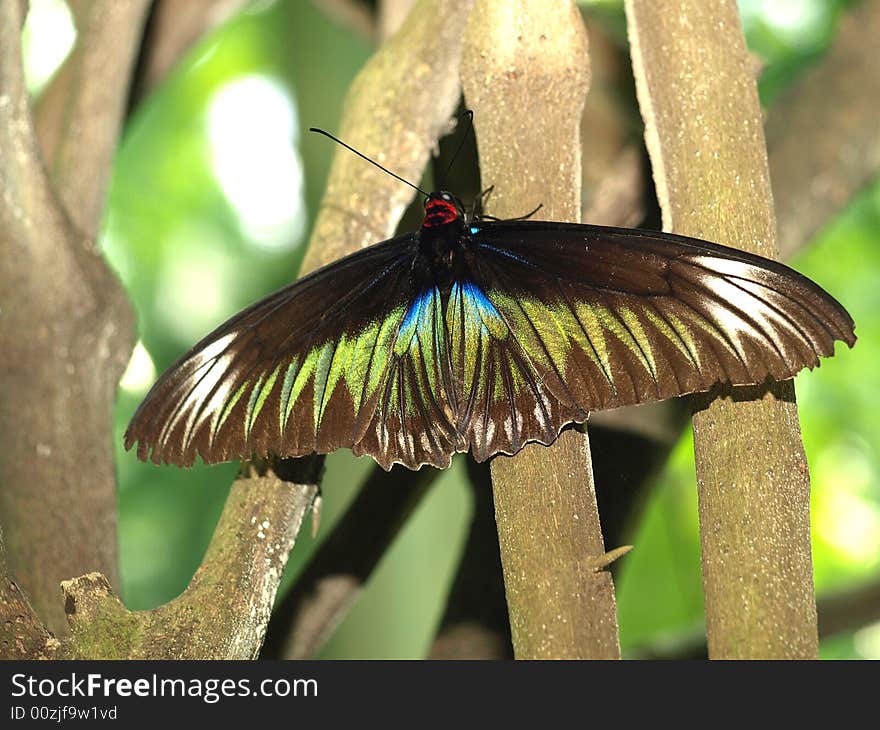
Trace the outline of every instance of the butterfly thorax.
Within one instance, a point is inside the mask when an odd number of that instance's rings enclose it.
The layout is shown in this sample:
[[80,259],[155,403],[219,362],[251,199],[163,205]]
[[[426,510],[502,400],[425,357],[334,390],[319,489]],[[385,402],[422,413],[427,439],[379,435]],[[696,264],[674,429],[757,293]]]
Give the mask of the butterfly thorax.
[[428,274],[435,283],[442,286],[456,278],[456,270],[462,263],[461,251],[466,230],[465,217],[460,203],[450,193],[441,192],[430,195],[425,203],[425,218],[418,235],[421,268]]

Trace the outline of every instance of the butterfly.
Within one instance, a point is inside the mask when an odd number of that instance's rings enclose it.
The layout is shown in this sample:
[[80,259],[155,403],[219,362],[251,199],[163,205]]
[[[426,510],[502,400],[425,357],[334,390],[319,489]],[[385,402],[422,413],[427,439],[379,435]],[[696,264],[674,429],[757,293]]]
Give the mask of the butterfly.
[[411,469],[448,466],[453,453],[470,451],[479,462],[498,454],[516,454],[527,442],[552,443],[566,424],[586,422],[589,412],[710,390],[717,384],[745,385],[785,379],[833,354],[835,339],[854,345],[854,322],[842,306],[810,279],[775,261],[702,240],[654,231],[518,219],[502,221],[466,214],[461,202],[447,191],[425,195],[425,219],[419,230],[373,245],[325,267],[251,305],[209,333],[160,377],[136,412],[124,436],[127,450],[136,443],[138,458],[189,467],[197,457],[209,464],[272,454],[289,458],[350,448],[356,455],[367,454],[386,470],[397,462]]

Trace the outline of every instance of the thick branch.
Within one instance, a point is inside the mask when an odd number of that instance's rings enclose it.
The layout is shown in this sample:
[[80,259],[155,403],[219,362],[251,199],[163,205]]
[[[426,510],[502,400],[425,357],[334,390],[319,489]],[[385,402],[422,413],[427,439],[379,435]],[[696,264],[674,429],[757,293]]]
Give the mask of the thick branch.
[[[66,631],[58,586],[62,579],[98,569],[115,581],[117,565],[115,472],[112,445],[112,408],[116,385],[131,350],[132,315],[122,290],[97,253],[93,240],[74,228],[46,178],[21,81],[18,1],[0,1],[0,126],[4,199],[0,205],[0,289],[17,292],[5,303],[0,325],[0,433],[0,470],[3,474],[0,508],[10,562],[41,618],[56,632]],[[117,24],[119,38],[94,31],[104,45],[90,49],[89,55],[105,53],[118,62],[113,71],[116,79],[77,80],[84,88],[70,92],[76,111],[60,137],[59,148],[81,145],[82,150],[69,154],[67,163],[81,166],[56,177],[67,203],[80,209],[75,213],[86,231],[96,230],[116,137],[121,101],[112,99],[112,92],[124,97],[130,49],[118,49],[133,37]],[[99,91],[89,85],[104,80],[110,87]],[[136,28],[140,16],[132,10],[128,19]],[[133,8],[127,1],[118,7]]]
[[771,108],[766,127],[769,161],[778,222],[779,245],[784,259],[811,241],[813,235],[848,203],[857,192],[880,171],[880,126],[877,122],[877,100],[880,96],[880,58],[876,46],[880,31],[880,3],[869,0],[858,4],[843,17],[833,46],[826,56]]
[[[572,3],[549,4],[537,14],[535,5],[486,0],[477,4],[468,24],[462,78],[467,104],[473,108],[484,184],[493,183],[492,213],[512,218],[543,202],[542,215],[552,220],[578,220],[580,204],[580,153],[579,126],[589,79],[586,36],[581,17]],[[587,568],[588,559],[604,554],[586,435],[574,429],[562,434],[552,448],[530,445],[515,457],[498,457],[491,463],[496,513],[514,649],[518,658],[557,657],[619,657],[614,596],[610,573]]]
[[[809,479],[791,383],[777,384],[767,393],[759,389],[735,389],[734,398],[702,403],[694,416],[694,426],[709,647],[711,657],[815,657],[818,651],[809,531]],[[731,0],[682,0],[674,4],[627,0],[627,16],[636,80],[665,228],[771,256],[776,253],[772,204],[759,104],[735,3]]]
[[[71,635],[65,651],[70,658],[181,659],[255,659],[260,649],[283,568],[303,520],[317,493],[315,474],[299,474],[297,482],[285,481],[273,472],[235,481],[204,559],[186,591],[175,600],[149,612],[127,612],[102,575],[95,573],[63,583]],[[285,475],[283,464],[276,470]]]

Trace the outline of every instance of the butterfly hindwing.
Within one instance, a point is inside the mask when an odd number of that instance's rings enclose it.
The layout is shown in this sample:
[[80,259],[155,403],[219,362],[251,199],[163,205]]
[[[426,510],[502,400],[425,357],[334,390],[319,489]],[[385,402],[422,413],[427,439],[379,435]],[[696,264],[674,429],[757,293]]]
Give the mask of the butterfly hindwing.
[[451,454],[464,449],[457,430],[450,380],[449,350],[441,292],[437,287],[429,286],[417,293],[404,314],[390,356],[390,363],[385,373],[373,407],[364,411],[362,436],[352,447],[355,454],[370,454],[385,470],[395,463],[402,463],[413,469],[427,464],[441,468],[449,466]]

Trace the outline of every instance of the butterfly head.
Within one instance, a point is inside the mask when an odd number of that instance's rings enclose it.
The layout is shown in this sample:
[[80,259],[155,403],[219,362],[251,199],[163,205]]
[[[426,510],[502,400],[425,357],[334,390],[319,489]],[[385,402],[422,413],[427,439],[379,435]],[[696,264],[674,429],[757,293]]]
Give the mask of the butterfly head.
[[423,227],[428,228],[450,224],[464,219],[464,211],[460,201],[450,193],[443,191],[430,193],[425,200],[425,217]]

